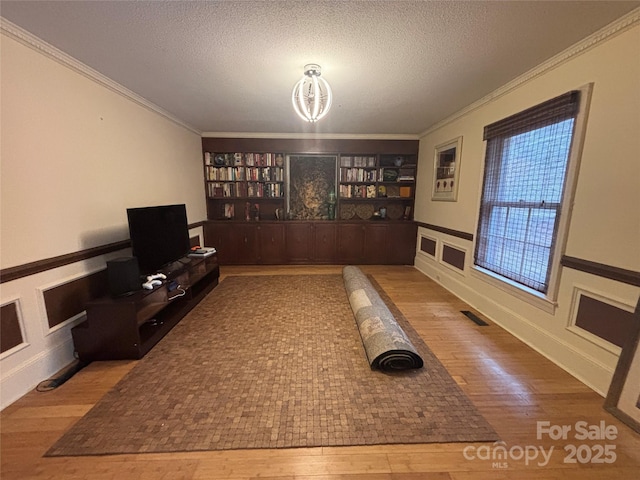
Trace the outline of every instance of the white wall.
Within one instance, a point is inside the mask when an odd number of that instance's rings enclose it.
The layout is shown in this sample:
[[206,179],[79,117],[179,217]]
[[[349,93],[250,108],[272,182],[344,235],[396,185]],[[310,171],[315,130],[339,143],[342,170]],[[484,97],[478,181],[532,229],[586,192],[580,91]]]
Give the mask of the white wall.
[[[484,126],[566,92],[590,83],[594,84],[580,169],[565,254],[574,257],[634,271],[640,271],[640,61],[638,54],[640,30],[636,11],[635,26],[619,31],[615,25],[606,31],[612,34],[592,37],[465,110],[424,135],[420,142],[419,173],[415,216],[417,221],[475,234],[482,183],[484,153],[483,130]],[[619,348],[569,326],[574,316],[579,291],[584,291],[627,311],[633,311],[640,291],[637,287],[566,268],[562,269],[556,310],[550,314],[470,274],[474,249],[472,242],[420,227],[419,233],[437,241],[439,252],[444,241],[466,251],[466,265],[463,273],[447,268],[440,260],[421,253],[417,254],[416,267],[439,282],[493,320],[554,361],[601,394],[606,394],[620,352]],[[461,135],[463,139],[458,202],[431,202],[434,146]]]
[[[185,203],[190,224],[207,218],[203,184],[200,135],[91,77],[3,31],[1,65],[1,267],[6,268],[128,239],[126,208],[162,204]],[[70,331],[76,320],[72,319],[52,330],[48,327],[42,291],[104,268],[106,259],[130,253],[126,251],[95,258],[2,284],[0,294],[1,305],[17,300],[26,342],[0,357],[2,380],[2,408],[72,361],[73,348]],[[199,227],[191,235],[201,233]],[[56,51],[47,45],[47,52]]]

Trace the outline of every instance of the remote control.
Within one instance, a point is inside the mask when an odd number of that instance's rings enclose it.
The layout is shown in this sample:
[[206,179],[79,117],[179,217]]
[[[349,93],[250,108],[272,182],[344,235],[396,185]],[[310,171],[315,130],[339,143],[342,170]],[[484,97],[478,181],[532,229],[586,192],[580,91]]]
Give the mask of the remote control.
[[142,284],[142,286],[144,289],[151,290],[155,287],[153,286],[158,286],[162,285],[162,281],[157,279],[153,279],[155,280],[150,280]]

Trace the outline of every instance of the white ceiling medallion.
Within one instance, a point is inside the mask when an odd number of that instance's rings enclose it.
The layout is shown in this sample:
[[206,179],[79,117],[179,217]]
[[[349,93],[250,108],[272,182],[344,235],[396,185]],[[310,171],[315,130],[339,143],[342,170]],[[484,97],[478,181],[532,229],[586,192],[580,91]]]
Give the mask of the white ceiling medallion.
[[309,64],[304,67],[304,76],[294,87],[292,94],[292,103],[297,114],[304,120],[312,123],[316,122],[325,116],[328,112],[331,106],[332,100],[332,93],[329,84],[321,77],[321,66],[314,64]]

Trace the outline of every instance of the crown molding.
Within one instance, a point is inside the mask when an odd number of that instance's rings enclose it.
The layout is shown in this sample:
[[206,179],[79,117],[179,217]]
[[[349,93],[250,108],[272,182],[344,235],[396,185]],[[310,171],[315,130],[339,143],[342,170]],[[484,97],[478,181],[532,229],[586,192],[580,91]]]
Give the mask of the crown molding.
[[2,17],[0,17],[0,31],[10,37],[22,44],[97,83],[108,89],[145,108],[198,135],[201,135],[201,131],[181,120],[165,110],[116,82],[32,34]]
[[202,137],[217,138],[265,138],[298,139],[372,139],[395,140],[418,140],[420,135],[390,134],[374,134],[370,135],[358,134],[278,133],[248,132],[203,132],[181,120],[165,110],[88,66],[4,18],[0,16],[0,30],[11,38],[61,64],[137,104],[156,113]]
[[201,135],[204,138],[260,138],[283,139],[335,139],[354,140],[358,139],[369,140],[419,140],[420,135],[396,134],[334,134],[328,133],[324,134],[320,133],[279,133],[257,132],[252,133],[242,132],[202,132]]
[[586,52],[592,48],[637,25],[640,21],[640,7],[639,7],[599,30],[525,73],[477,101],[433,125],[418,136],[423,137],[501,97],[509,93],[524,84]]
[[19,42],[137,104],[162,116],[176,124],[202,137],[215,138],[219,137],[248,138],[332,139],[357,139],[416,140],[435,131],[492,101],[505,95],[531,80],[559,66],[616,35],[640,23],[640,8],[637,8],[624,16],[501,87],[461,110],[433,125],[423,132],[415,135],[359,134],[278,133],[216,132],[203,132],[181,120],[165,110],[39,38],[0,16],[0,31]]

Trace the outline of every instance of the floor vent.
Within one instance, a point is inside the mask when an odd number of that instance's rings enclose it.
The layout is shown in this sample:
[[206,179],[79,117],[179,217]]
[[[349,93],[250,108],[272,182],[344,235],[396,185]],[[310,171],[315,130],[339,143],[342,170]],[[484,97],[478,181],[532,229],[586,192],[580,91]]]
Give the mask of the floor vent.
[[473,313],[470,311],[461,311],[461,313],[468,317],[471,320],[475,323],[480,326],[488,326],[488,324]]

